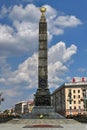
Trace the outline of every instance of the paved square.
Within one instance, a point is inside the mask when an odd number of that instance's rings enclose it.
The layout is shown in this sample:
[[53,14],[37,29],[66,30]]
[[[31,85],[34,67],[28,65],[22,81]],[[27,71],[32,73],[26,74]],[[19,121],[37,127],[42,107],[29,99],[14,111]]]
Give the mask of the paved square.
[[[83,124],[71,119],[61,119],[63,120],[59,119],[19,119],[21,120],[16,119],[14,120],[12,120],[6,123],[1,123],[0,126],[0,130],[42,130],[40,129],[49,130],[84,130],[82,129],[87,130],[87,124]],[[31,127],[33,128],[25,127],[26,126],[30,126],[32,125],[37,125],[35,126],[39,125],[43,125],[41,126],[46,125],[52,125],[61,126],[61,127],[56,128],[46,127],[48,128],[44,127],[39,128],[41,127]]]

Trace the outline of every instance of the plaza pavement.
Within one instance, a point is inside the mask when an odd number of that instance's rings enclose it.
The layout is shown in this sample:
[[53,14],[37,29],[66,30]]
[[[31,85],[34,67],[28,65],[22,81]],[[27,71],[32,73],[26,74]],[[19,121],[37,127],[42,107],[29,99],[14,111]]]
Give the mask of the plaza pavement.
[[[42,130],[40,129],[47,130],[87,130],[87,124],[84,123],[84,124],[78,122],[72,119],[19,119],[21,120],[17,119],[13,119],[15,120],[12,120],[6,123],[0,123],[0,130]],[[38,125],[42,125],[40,124],[46,125],[46,124],[50,125],[59,126],[58,128],[34,128],[36,127],[32,128],[34,127],[31,128],[27,127],[26,129],[26,126]]]

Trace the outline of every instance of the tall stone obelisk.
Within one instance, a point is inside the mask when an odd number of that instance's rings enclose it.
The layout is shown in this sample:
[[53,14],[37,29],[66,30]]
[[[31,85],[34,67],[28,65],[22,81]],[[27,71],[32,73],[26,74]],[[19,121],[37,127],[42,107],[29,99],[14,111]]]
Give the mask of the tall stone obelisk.
[[51,104],[51,97],[48,87],[48,52],[47,37],[47,24],[45,16],[46,9],[45,7],[41,7],[40,10],[42,14],[41,13],[41,17],[39,23],[39,48],[38,53],[39,51],[38,58],[38,87],[37,91],[35,95],[35,106],[50,106]]
[[52,105],[51,107],[51,95],[49,91],[48,84],[48,55],[47,34],[47,24],[45,16],[46,9],[47,8],[44,7],[40,8],[41,13],[41,17],[39,23],[39,48],[38,53],[39,51],[38,56],[38,86],[35,96],[34,94],[35,98],[34,99],[35,105],[31,113],[29,113],[25,115],[21,118],[36,119],[40,118],[40,115],[43,115],[45,119],[46,118],[51,119],[62,118],[57,112],[56,114]]

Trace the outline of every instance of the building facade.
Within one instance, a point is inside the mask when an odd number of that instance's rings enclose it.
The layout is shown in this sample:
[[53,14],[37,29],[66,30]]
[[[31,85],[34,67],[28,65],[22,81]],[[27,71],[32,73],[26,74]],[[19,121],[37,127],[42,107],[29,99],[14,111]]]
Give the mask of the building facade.
[[22,114],[31,113],[32,110],[34,106],[34,101],[22,101],[17,103],[16,102],[14,110],[15,114],[20,114],[18,115]]
[[65,83],[57,89],[52,93],[52,104],[54,107],[55,111],[67,117],[68,116],[72,115],[73,116],[80,114],[87,114],[87,82],[74,82],[70,83]]
[[16,102],[14,111],[15,113],[21,115],[19,114],[24,114],[24,107],[27,103],[27,101],[22,101],[17,103]]

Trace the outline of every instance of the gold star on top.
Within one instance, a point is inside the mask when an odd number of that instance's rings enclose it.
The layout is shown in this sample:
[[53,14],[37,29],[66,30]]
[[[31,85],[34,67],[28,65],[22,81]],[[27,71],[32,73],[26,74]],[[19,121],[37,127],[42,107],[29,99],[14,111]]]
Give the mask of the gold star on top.
[[41,7],[40,10],[42,14],[43,16],[46,11],[46,8],[45,7]]

